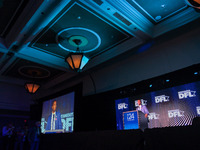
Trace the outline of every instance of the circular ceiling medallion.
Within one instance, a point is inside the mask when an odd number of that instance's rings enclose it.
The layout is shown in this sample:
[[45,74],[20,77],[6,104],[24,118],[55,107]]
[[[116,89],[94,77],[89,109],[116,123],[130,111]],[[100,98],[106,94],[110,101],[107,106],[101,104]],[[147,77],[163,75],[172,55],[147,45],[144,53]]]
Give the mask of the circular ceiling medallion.
[[80,47],[80,51],[83,53],[85,53],[90,52],[95,50],[99,47],[101,43],[101,39],[99,35],[95,32],[92,30],[86,28],[78,27],[70,27],[72,28],[68,28],[64,29],[57,34],[56,39],[58,45],[63,49],[70,52],[76,52],[77,46],[72,40],[76,39],[80,39],[82,43]]
[[20,67],[18,70],[19,73],[24,76],[30,78],[38,78],[36,79],[42,78],[46,78],[50,76],[50,72],[46,69],[40,67],[34,66],[22,66],[24,67]]
[[79,44],[78,47],[82,47],[87,45],[88,43],[88,41],[85,37],[81,36],[71,36],[68,40],[69,44],[70,44],[75,47],[77,47],[77,44],[75,44],[74,40],[80,40],[81,42],[80,46]]

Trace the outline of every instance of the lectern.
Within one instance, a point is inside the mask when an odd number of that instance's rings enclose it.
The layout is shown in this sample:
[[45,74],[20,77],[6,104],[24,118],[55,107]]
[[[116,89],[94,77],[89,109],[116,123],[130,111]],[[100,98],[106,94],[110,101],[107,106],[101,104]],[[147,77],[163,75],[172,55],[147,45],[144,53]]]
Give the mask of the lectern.
[[45,130],[44,133],[45,134],[58,133],[64,133],[64,129],[57,129],[55,130]]
[[136,110],[132,111],[123,112],[123,125],[124,129],[138,129],[145,130],[143,129],[148,128],[148,121],[146,117],[145,119],[145,114],[143,112]]

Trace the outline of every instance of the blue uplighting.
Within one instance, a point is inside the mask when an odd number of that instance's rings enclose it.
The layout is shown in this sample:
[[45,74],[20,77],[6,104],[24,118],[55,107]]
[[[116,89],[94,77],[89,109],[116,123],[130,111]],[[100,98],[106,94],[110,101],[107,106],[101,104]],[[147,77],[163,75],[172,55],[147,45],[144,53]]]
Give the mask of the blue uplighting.
[[143,52],[147,50],[152,47],[152,46],[154,43],[154,41],[153,41],[146,43],[146,44],[141,46],[138,50],[139,53]]

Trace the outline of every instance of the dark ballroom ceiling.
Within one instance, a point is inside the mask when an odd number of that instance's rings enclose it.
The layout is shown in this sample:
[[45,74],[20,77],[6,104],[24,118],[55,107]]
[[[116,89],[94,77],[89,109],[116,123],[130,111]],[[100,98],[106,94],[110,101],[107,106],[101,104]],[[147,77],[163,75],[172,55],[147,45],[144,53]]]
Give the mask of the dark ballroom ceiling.
[[76,51],[76,47],[69,43],[73,36],[78,36],[85,39],[85,43],[79,48],[90,60],[82,72],[90,71],[93,68],[114,58],[148,41],[195,20],[200,17],[200,13],[193,8],[187,5],[184,0],[159,0],[33,0],[0,0],[0,62],[0,81],[14,84],[23,85],[27,81],[33,81],[32,72],[36,72],[37,76],[36,80],[46,87],[50,86],[49,82],[59,83],[77,76],[77,73],[71,71],[65,61],[65,57],[71,52]]

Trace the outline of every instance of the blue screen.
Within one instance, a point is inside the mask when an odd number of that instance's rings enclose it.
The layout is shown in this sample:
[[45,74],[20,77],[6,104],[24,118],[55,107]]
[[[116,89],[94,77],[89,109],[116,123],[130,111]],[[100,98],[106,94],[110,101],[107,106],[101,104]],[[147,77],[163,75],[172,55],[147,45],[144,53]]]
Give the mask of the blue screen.
[[117,129],[120,130],[127,129],[125,128],[124,127],[124,123],[123,116],[124,118],[124,113],[128,111],[136,110],[137,106],[138,106],[137,101],[139,98],[141,101],[143,106],[145,104],[149,112],[148,118],[149,120],[148,127],[151,128],[164,127],[177,126],[181,126],[192,125],[192,121],[194,117],[200,116],[200,83],[199,81],[197,82],[191,83],[166,89],[153,92],[146,93],[141,95],[129,97],[121,99],[116,100],[115,103],[116,113],[116,117]]

